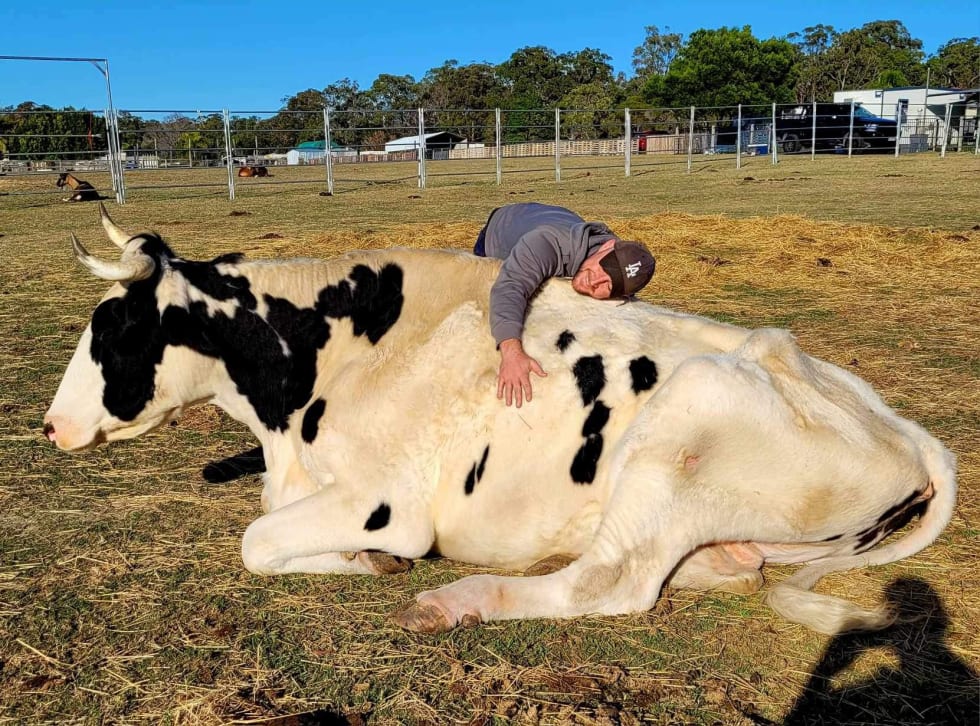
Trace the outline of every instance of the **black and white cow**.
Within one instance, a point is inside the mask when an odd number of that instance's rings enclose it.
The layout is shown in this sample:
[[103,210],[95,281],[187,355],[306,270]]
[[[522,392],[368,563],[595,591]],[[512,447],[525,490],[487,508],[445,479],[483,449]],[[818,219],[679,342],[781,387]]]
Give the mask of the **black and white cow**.
[[[102,214],[107,234],[124,252],[117,263],[90,256],[73,236],[76,257],[93,273],[116,283],[97,307],[45,418],[45,434],[62,449],[75,451],[150,431],[199,403],[212,402],[249,427],[262,444],[267,468],[262,499],[266,513],[247,528],[242,545],[243,562],[252,573],[383,573],[430,553],[487,566],[520,569],[556,555],[575,559],[568,567],[534,577],[473,576],[424,594],[395,617],[406,628],[432,632],[486,620],[638,612],[654,605],[663,585],[748,592],[761,588],[763,563],[804,563],[803,568],[771,589],[766,600],[785,617],[826,633],[886,626],[890,614],[810,591],[829,572],[897,561],[931,544],[951,518],[956,493],[955,458],[934,437],[888,408],[869,386],[849,372],[801,353],[788,332],[774,329],[748,330],[639,303],[623,304],[578,296],[564,280],[550,281],[532,303],[524,347],[550,373],[521,410],[502,405],[495,395],[496,354],[487,326],[488,297],[498,263],[457,252],[405,250],[355,252],[330,260],[245,261],[235,254],[204,262],[183,260],[153,233],[129,237]],[[922,515],[909,534],[878,544],[915,514]]]

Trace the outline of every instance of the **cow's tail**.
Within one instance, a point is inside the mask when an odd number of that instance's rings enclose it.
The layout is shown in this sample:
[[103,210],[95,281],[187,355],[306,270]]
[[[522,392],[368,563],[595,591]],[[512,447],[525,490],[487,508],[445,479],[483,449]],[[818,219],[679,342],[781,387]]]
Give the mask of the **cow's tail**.
[[948,524],[952,516],[957,490],[955,456],[930,436],[923,452],[927,471],[935,493],[926,504],[926,509],[913,530],[905,536],[886,545],[859,555],[829,558],[806,565],[787,579],[774,586],[765,597],[766,602],[783,617],[829,635],[854,630],[875,630],[889,626],[895,621],[897,614],[892,606],[886,603],[872,609],[866,609],[841,598],[814,593],[810,590],[820,579],[829,573],[873,565],[882,565],[897,561],[915,554],[931,544]]

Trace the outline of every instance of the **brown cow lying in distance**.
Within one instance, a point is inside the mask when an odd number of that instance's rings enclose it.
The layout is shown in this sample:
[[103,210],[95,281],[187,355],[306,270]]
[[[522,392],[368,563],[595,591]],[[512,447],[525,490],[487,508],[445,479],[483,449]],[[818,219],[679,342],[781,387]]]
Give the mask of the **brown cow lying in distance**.
[[244,166],[239,168],[238,173],[238,177],[269,177],[268,169],[264,166]]
[[68,187],[73,193],[69,196],[62,199],[63,202],[71,202],[96,201],[109,198],[100,195],[96,189],[89,183],[79,179],[71,174],[72,173],[61,173],[56,183],[57,188]]

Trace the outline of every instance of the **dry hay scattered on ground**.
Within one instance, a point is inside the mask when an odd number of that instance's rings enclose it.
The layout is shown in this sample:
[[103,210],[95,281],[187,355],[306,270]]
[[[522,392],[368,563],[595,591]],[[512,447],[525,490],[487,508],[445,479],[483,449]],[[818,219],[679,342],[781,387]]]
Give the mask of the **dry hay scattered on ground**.
[[[826,638],[780,620],[757,597],[668,592],[653,611],[626,617],[504,623],[432,637],[404,633],[390,626],[386,615],[417,592],[482,570],[445,561],[419,562],[411,573],[384,579],[302,576],[259,579],[242,570],[238,547],[242,530],[260,511],[255,477],[217,488],[202,482],[201,466],[254,445],[242,428],[210,408],[191,411],[176,427],[74,457],[48,449],[38,434],[41,417],[105,283],[85,277],[69,256],[63,229],[81,227],[91,248],[105,250],[95,239],[95,208],[35,211],[36,229],[1,229],[0,340],[0,447],[0,723],[519,723],[523,724],[750,723],[812,722],[952,723],[949,709],[977,705],[976,671],[980,668],[980,577],[977,573],[980,365],[976,340],[980,231],[858,225],[785,216],[738,218],[676,214],[618,214],[615,199],[589,202],[621,235],[646,240],[658,255],[658,274],[644,299],[745,325],[790,327],[806,351],[856,371],[905,415],[924,424],[959,455],[961,496],[954,522],[934,546],[902,564],[828,577],[820,590],[871,603],[887,597],[908,622],[882,634]],[[477,213],[424,224],[401,212],[368,231],[369,221],[323,233],[307,220],[269,219],[271,212],[256,201],[245,218],[229,217],[229,205],[213,203],[186,214],[163,202],[119,211],[126,227],[142,217],[184,255],[204,258],[242,247],[252,256],[329,255],[356,247],[463,247],[473,240],[482,220]],[[358,199],[350,214],[370,220],[369,199]],[[771,567],[766,578],[782,578],[791,568]],[[249,235],[229,233],[247,221]]]

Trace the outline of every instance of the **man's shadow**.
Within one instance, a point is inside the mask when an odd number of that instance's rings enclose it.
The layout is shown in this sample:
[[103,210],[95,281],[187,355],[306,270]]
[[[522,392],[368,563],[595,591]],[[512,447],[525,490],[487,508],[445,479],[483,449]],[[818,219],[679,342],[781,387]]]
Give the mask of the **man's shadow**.
[[[980,722],[980,680],[977,673],[947,648],[945,641],[948,618],[941,599],[928,583],[914,578],[901,578],[886,587],[886,599],[899,615],[896,624],[882,631],[845,633],[834,638],[784,721],[784,726],[804,724],[892,724],[905,726],[966,724],[974,726]],[[856,684],[835,686],[832,679],[852,665],[861,654],[870,650],[879,650],[898,657],[898,667],[884,666],[866,680]]]

